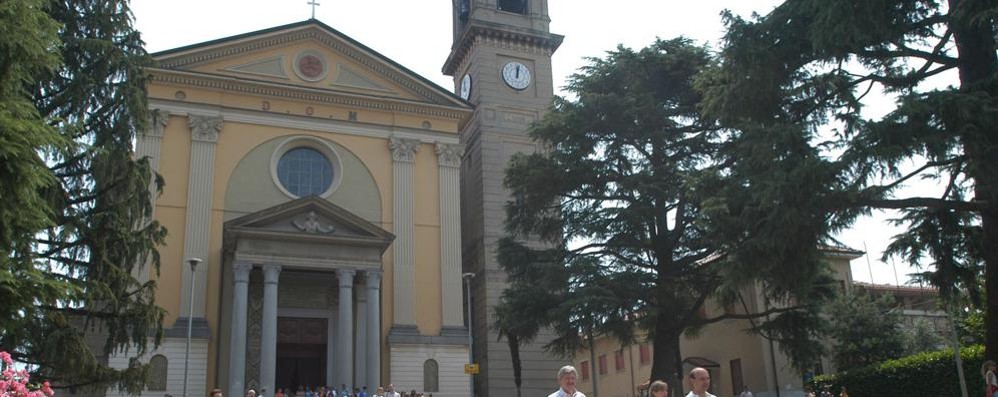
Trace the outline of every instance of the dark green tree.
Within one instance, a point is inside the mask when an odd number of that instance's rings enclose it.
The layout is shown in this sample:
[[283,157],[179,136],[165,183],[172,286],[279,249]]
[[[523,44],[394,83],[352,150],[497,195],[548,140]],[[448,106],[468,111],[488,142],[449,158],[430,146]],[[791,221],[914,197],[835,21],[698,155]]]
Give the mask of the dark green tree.
[[924,352],[939,350],[941,348],[947,346],[946,341],[930,320],[923,318],[913,318],[909,326],[904,326],[902,330],[904,337],[904,351],[903,356],[912,355]]
[[[767,15],[749,21],[729,15],[720,65],[698,82],[706,96],[704,111],[734,130],[730,144],[721,151],[726,167],[718,171],[713,192],[718,199],[712,217],[748,242],[743,247],[762,246],[780,241],[781,250],[756,252],[764,262],[787,251],[807,252],[816,250],[810,240],[826,238],[852,224],[856,217],[882,209],[899,211],[909,230],[894,242],[895,253],[911,259],[932,258],[924,278],[939,287],[944,296],[955,288],[974,290],[982,267],[985,274],[986,335],[998,336],[998,162],[995,127],[998,123],[998,87],[994,21],[998,5],[988,0],[788,0]],[[894,109],[881,118],[862,118],[863,99],[875,89],[897,97]],[[935,182],[940,188],[931,194],[913,193],[903,187],[916,180]],[[998,337],[986,340],[986,358],[998,358]],[[937,89],[947,77],[956,84]]]
[[[145,97],[146,68],[150,63],[138,33],[132,27],[132,18],[126,1],[74,1],[8,0],[0,3],[0,100],[0,331],[0,348],[60,387],[115,386],[137,393],[145,383],[145,367],[138,365],[126,370],[109,369],[101,358],[115,350],[129,348],[141,353],[161,336],[162,309],[154,305],[154,282],[140,283],[133,277],[133,270],[148,263],[159,269],[155,247],[162,243],[165,231],[158,223],[149,221],[151,173],[146,159],[133,159],[132,143],[136,132],[145,128],[149,114]],[[101,342],[92,347],[95,334]]]
[[[602,59],[594,59],[571,79],[567,89],[575,99],[558,98],[544,120],[531,129],[530,135],[547,149],[542,153],[513,156],[504,181],[515,199],[506,206],[507,236],[500,241],[496,258],[509,275],[511,286],[504,295],[512,313],[534,313],[532,320],[552,329],[556,336],[546,348],[566,356],[586,347],[591,337],[612,337],[626,345],[635,341],[637,332],[648,335],[654,350],[651,377],[681,385],[680,340],[683,332],[727,319],[759,319],[757,331],[793,347],[795,361],[803,364],[821,349],[817,344],[807,343],[819,323],[812,303],[833,293],[824,268],[818,261],[791,264],[790,268],[770,267],[759,272],[729,266],[730,259],[703,226],[705,198],[698,189],[700,179],[711,174],[722,134],[714,121],[699,112],[701,95],[691,86],[696,76],[713,61],[707,49],[683,39],[659,40],[640,51],[620,47]],[[760,281],[773,305],[757,308],[739,304],[740,293]],[[699,311],[712,296],[741,309],[704,318]],[[803,278],[779,278],[784,273],[807,276]],[[521,243],[539,239],[547,245]],[[529,299],[513,298],[525,294],[535,294]],[[543,310],[530,312],[538,304]]]
[[905,354],[905,336],[902,331],[900,313],[895,307],[893,298],[886,294],[876,298],[862,292],[841,295],[828,306],[830,336],[834,339],[833,348],[833,360],[839,372],[862,367],[890,359],[896,359]]

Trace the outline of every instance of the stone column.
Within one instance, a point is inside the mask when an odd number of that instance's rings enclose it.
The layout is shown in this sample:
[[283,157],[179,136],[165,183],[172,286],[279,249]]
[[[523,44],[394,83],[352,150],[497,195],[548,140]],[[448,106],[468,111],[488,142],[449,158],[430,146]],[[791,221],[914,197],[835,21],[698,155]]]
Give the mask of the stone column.
[[413,215],[413,168],[416,154],[420,144],[418,140],[393,137],[389,139],[389,146],[392,152],[393,162],[393,223],[396,237],[393,246],[394,286],[393,292],[394,320],[395,325],[415,325],[413,300],[414,292],[413,270],[414,264],[413,236],[414,232]]
[[266,390],[269,395],[275,395],[277,327],[278,281],[282,265],[276,264],[263,265],[264,283],[263,310],[262,315],[260,356],[260,388]]
[[[204,302],[207,270],[210,266],[211,259],[208,255],[211,223],[211,203],[213,188],[213,171],[216,144],[223,122],[221,117],[192,115],[188,115],[188,123],[192,136],[186,214],[186,226],[184,244],[184,258],[200,258],[204,262],[196,268],[196,276],[199,286],[194,294],[194,307],[191,318],[204,318],[205,306]],[[191,294],[189,267],[184,266],[182,276],[181,307],[188,307]]]
[[461,162],[464,151],[464,145],[458,144],[447,144],[438,142],[435,147],[438,158],[439,191],[440,237],[441,273],[441,294],[443,321],[443,327],[464,328],[461,269],[460,171]]
[[380,311],[380,294],[381,270],[368,270],[366,273],[367,311],[367,344],[366,348],[367,364],[367,375],[366,384],[369,389],[376,389],[380,383],[381,334]]
[[232,309],[232,324],[229,366],[229,385],[228,396],[242,396],[244,392],[245,380],[247,319],[248,299],[248,285],[250,272],[252,268],[252,264],[240,262],[233,265],[234,283]]
[[354,362],[353,357],[354,342],[353,337],[353,283],[355,272],[353,269],[338,269],[337,273],[339,289],[338,325],[337,362],[335,363],[338,369],[337,385],[341,383],[353,386],[353,366]]

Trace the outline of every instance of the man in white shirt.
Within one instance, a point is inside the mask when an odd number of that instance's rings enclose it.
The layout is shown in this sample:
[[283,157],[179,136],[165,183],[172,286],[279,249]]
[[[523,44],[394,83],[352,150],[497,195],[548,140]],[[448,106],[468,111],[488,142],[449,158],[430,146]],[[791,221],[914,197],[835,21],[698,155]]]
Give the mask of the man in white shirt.
[[400,397],[399,393],[395,391],[395,388],[393,384],[389,384],[388,387],[385,397]]
[[716,397],[707,391],[710,386],[710,374],[705,368],[698,367],[691,370],[689,375],[691,384],[691,390],[685,397]]
[[577,371],[573,366],[567,365],[558,370],[557,377],[560,388],[555,392],[549,395],[548,397],[585,397],[585,395],[576,389]]
[[740,397],[753,397],[753,394],[749,389],[747,385],[743,387],[743,390],[739,396]]

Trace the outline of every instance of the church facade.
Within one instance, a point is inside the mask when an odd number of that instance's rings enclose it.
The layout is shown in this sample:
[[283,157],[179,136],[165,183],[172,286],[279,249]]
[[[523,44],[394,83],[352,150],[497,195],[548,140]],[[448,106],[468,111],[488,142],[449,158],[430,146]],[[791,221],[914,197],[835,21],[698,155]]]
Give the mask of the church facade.
[[[502,207],[508,197],[502,186],[502,172],[511,154],[538,150],[526,134],[530,123],[540,118],[554,95],[550,59],[563,38],[548,32],[547,1],[462,0],[454,3],[454,43],[442,71],[455,79],[453,94],[315,19],[159,52],[148,89],[153,116],[150,128],[136,138],[136,157],[147,157],[166,185],[154,204],[154,217],[169,230],[159,272],[143,271],[136,278],[157,280],[157,303],[167,311],[163,344],[140,358],[122,351],[107,358],[111,367],[124,368],[134,359],[151,364],[151,381],[143,396],[182,395],[199,395],[215,388],[235,397],[252,388],[272,397],[276,388],[367,387],[369,394],[381,384],[443,396],[504,396],[516,393],[508,347],[489,327],[491,312],[506,282],[494,259],[495,241],[502,235]],[[522,347],[524,394],[550,393],[558,367],[568,362],[549,357],[541,349],[543,334],[535,345]],[[469,379],[463,368],[470,360],[481,365],[481,373]]]
[[[469,119],[473,108],[461,99],[320,22],[311,20],[157,53],[148,91],[154,115],[151,129],[138,136],[136,155],[149,157],[167,184],[155,204],[155,217],[170,230],[166,245],[160,249],[162,267],[159,274],[140,274],[158,281],[157,302],[168,312],[164,345],[139,360],[152,364],[154,381],[146,395],[182,394],[185,361],[189,362],[188,393],[199,395],[217,386],[231,396],[241,396],[247,388],[273,390],[327,385],[374,388],[389,382],[441,396],[468,396],[469,382],[462,369],[469,356],[462,292],[459,173],[464,150],[458,132]],[[109,358],[111,366],[125,367],[131,357],[123,353]],[[186,361],[187,326],[191,326],[193,343]]]

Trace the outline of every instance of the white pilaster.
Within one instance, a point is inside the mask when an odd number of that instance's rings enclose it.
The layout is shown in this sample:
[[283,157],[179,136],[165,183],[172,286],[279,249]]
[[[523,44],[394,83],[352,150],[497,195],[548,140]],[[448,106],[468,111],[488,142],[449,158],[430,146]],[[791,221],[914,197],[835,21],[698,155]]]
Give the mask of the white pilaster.
[[435,147],[438,158],[440,234],[441,276],[441,294],[443,321],[443,327],[464,327],[463,315],[461,274],[460,196],[460,167],[465,145],[459,144],[447,144],[438,142]]
[[[147,158],[150,165],[150,179],[149,188],[151,211],[147,220],[148,221],[155,219],[155,202],[157,198],[156,177],[159,167],[160,150],[163,133],[169,119],[170,114],[168,111],[157,109],[150,110],[149,128],[138,135],[136,140],[135,155],[137,159]],[[143,283],[149,280],[149,260],[142,264],[142,266],[138,266],[133,270],[133,275],[139,283]]]
[[253,264],[245,263],[237,263],[233,266],[234,280],[232,311],[232,327],[229,366],[229,385],[228,396],[239,396],[243,395],[245,383],[245,372],[248,298],[248,285],[250,272]]
[[392,137],[389,141],[389,146],[392,152],[393,162],[393,222],[396,238],[393,245],[394,281],[393,300],[394,312],[394,323],[398,325],[414,325],[414,288],[413,273],[414,261],[413,238],[414,231],[413,216],[413,168],[416,154],[420,144],[420,140]]
[[263,265],[264,288],[260,356],[260,387],[272,395],[275,394],[277,327],[278,281],[282,265],[276,264]]
[[338,374],[336,384],[341,384],[353,385],[353,350],[354,346],[353,333],[353,283],[355,270],[349,269],[338,269],[337,273],[339,289],[338,324],[337,358],[336,362]]
[[369,390],[376,389],[380,384],[381,333],[380,312],[380,292],[381,272],[376,270],[368,270],[366,273],[367,311],[367,344],[366,348],[367,364],[367,375],[366,384]]
[[[204,261],[196,270],[197,280],[206,280],[207,270],[210,266],[211,259],[208,253],[211,219],[211,202],[213,186],[213,170],[216,144],[223,122],[221,117],[188,115],[188,123],[192,137],[187,202],[184,253],[184,258],[200,258]],[[194,291],[194,308],[191,318],[204,317],[205,282]],[[189,268],[185,265],[182,276],[181,307],[188,307],[191,291]]]

